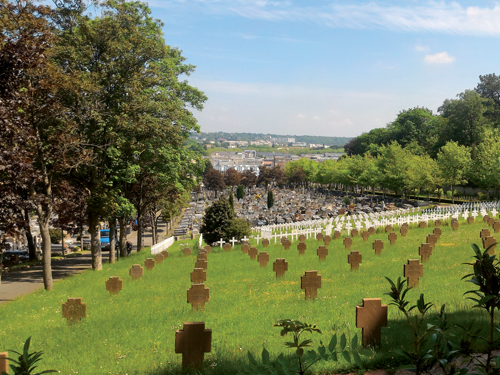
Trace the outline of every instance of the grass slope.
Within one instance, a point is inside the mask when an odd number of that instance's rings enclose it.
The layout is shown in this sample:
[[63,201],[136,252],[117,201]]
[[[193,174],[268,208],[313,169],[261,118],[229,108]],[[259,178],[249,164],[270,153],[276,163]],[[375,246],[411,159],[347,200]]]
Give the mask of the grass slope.
[[[411,228],[405,238],[400,236],[394,245],[390,245],[386,234],[380,230],[364,242],[360,236],[354,239],[351,250],[359,250],[364,258],[359,270],[351,273],[342,239],[331,241],[327,261],[320,262],[315,252],[321,243],[312,239],[307,242],[306,254],[299,257],[295,241],[289,251],[274,242],[266,249],[272,258],[265,269],[242,253],[239,246],[227,253],[217,248],[209,255],[206,286],[210,287],[210,300],[203,311],[193,312],[186,302],[186,290],[191,287],[190,276],[196,259],[195,252],[190,256],[182,255],[183,244],[175,244],[169,249],[170,257],[135,282],[127,273],[134,262],[142,264],[149,255],[144,252],[112,265],[105,264],[100,272],[89,271],[56,283],[52,292],[40,291],[0,307],[0,350],[12,349],[20,351],[25,338],[32,336],[32,349],[45,351],[40,369],[55,368],[66,374],[162,374],[180,371],[181,356],[174,353],[175,331],[188,321],[204,321],[213,332],[211,353],[205,355],[206,372],[216,374],[235,374],[242,363],[247,363],[247,350],[259,355],[263,345],[274,355],[286,350],[278,329],[272,327],[276,319],[291,318],[317,324],[324,334],[311,337],[319,344],[319,340],[328,341],[334,332],[345,332],[349,337],[362,331],[355,327],[355,306],[361,304],[363,298],[380,298],[388,304],[386,275],[394,280],[403,275],[403,266],[408,259],[419,259],[418,248],[433,228]],[[462,223],[458,231],[454,233],[449,225],[442,227],[443,233],[429,262],[424,264],[424,275],[419,287],[408,294],[415,301],[421,293],[437,306],[433,310],[438,311],[441,304],[445,304],[453,322],[464,322],[479,318],[479,324],[485,317],[478,311],[470,311],[463,294],[472,285],[460,280],[470,269],[462,263],[472,260],[471,243],[480,243],[479,230],[488,226],[480,221],[470,225]],[[387,366],[394,362],[391,353],[392,349],[409,345],[407,330],[395,308],[389,307],[389,327],[382,329],[382,346],[371,366]],[[81,297],[87,304],[88,317],[79,324],[69,327],[61,317],[61,305],[68,297]],[[305,301],[299,278],[307,270],[316,270],[323,277],[317,300]],[[123,291],[112,297],[105,289],[105,282],[111,275],[123,278]],[[277,280],[271,264],[277,258],[286,258],[290,267],[284,277]],[[331,371],[347,364],[320,363],[314,369],[321,372]],[[375,255],[371,245],[375,239],[383,239],[385,247],[380,257]],[[189,246],[196,247],[196,241],[190,241]]]

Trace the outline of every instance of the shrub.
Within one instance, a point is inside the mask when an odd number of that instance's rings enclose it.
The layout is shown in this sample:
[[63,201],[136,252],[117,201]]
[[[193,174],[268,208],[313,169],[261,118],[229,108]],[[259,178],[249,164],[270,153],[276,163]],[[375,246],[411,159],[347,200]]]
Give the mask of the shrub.
[[240,239],[246,236],[247,237],[251,235],[251,231],[249,223],[243,218],[236,218],[231,221],[230,226],[228,232],[229,237],[232,238]]
[[51,241],[52,244],[60,243],[62,239],[62,234],[60,229],[49,229],[49,233]]

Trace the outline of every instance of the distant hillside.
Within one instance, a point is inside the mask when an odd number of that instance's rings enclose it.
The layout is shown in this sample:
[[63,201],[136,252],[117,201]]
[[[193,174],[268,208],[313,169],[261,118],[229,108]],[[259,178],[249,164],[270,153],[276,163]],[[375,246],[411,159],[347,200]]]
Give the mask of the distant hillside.
[[268,140],[271,138],[295,138],[295,142],[303,142],[317,144],[321,144],[329,146],[333,145],[335,146],[342,147],[354,137],[337,137],[315,136],[304,135],[300,136],[296,135],[281,135],[273,134],[251,133],[238,133],[216,132],[203,132],[201,133],[192,133],[190,138],[206,138],[207,141],[215,141],[220,138],[222,138],[228,141],[249,141]]

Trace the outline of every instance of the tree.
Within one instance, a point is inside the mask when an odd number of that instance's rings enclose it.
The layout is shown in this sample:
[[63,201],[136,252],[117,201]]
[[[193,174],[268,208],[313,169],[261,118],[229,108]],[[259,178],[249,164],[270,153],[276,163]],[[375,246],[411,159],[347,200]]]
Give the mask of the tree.
[[231,187],[239,185],[241,181],[241,173],[237,171],[237,170],[233,168],[230,168],[225,172],[224,177],[224,182],[226,186],[231,186]]
[[271,209],[274,205],[274,198],[273,193],[270,189],[268,192],[267,199],[267,205],[268,209]]
[[396,142],[392,142],[390,145],[380,147],[381,154],[377,159],[377,167],[381,175],[380,183],[382,187],[392,190],[396,193],[401,192],[407,187],[407,181],[408,161],[410,157],[410,153],[404,149]]
[[246,170],[241,173],[241,184],[245,186],[246,187],[255,186],[257,182],[257,176],[253,170],[254,169],[249,169],[251,170]]
[[231,209],[234,213],[234,197],[232,191],[230,191],[229,194],[229,204],[231,208]]
[[243,199],[245,194],[244,191],[244,186],[242,185],[240,185],[237,187],[236,194],[237,199]]
[[221,197],[206,209],[202,224],[200,230],[206,243],[211,244],[223,238],[226,242],[230,240],[230,229],[232,221],[234,218],[234,214],[229,205],[229,203],[225,197]]
[[449,142],[444,146],[442,147],[437,157],[437,163],[443,179],[443,184],[451,186],[452,196],[452,203],[454,203],[454,186],[468,182],[467,181],[466,176],[467,176],[471,161],[470,150],[467,146],[461,146],[456,142]]
[[500,187],[500,131],[496,129],[487,131],[483,141],[477,148],[476,158],[472,162],[472,167],[469,174],[472,181],[481,187],[487,189],[495,189]]
[[221,172],[217,170],[213,169],[210,169],[203,177],[203,182],[205,186],[208,190],[212,190],[215,191],[217,197],[217,193],[224,190],[226,186],[224,182],[224,178]]

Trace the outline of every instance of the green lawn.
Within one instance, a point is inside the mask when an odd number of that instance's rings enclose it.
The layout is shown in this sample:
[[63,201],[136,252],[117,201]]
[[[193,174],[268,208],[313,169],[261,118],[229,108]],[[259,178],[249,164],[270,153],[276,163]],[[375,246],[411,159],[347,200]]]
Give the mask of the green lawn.
[[[194,249],[198,240],[177,242],[168,250],[171,256],[135,282],[128,274],[128,269],[135,263],[143,264],[148,255],[146,251],[112,265],[105,264],[100,272],[89,271],[56,283],[52,292],[40,291],[0,307],[0,350],[14,349],[20,351],[27,337],[32,336],[32,349],[45,351],[41,369],[55,368],[66,374],[165,374],[180,371],[181,356],[174,353],[175,330],[182,327],[183,322],[204,321],[213,332],[211,353],[205,355],[206,372],[212,374],[234,374],[241,365],[247,362],[247,350],[259,355],[264,345],[274,356],[284,350],[283,339],[273,324],[278,319],[291,318],[317,324],[324,334],[311,337],[318,343],[320,339],[328,341],[334,332],[343,332],[350,337],[362,331],[355,327],[355,306],[361,304],[363,298],[380,298],[388,304],[388,284],[384,276],[394,279],[403,275],[403,266],[408,259],[418,259],[418,248],[433,228],[420,229],[412,227],[405,238],[400,236],[394,245],[389,244],[386,233],[379,231],[364,242],[360,236],[354,239],[352,250],[359,250],[364,256],[359,270],[351,273],[342,239],[331,241],[327,261],[320,262],[315,252],[321,242],[309,239],[305,255],[299,257],[295,241],[289,251],[273,241],[267,249],[271,259],[266,268],[242,253],[238,245],[229,253],[217,248],[208,256],[207,285],[210,289],[210,300],[203,311],[193,312],[186,302],[186,291],[191,286],[190,275],[197,255],[183,256],[181,250],[187,242]],[[433,310],[438,311],[441,304],[446,304],[452,321],[463,322],[479,317],[479,324],[485,317],[477,311],[470,312],[463,294],[471,286],[460,279],[469,272],[469,267],[462,264],[472,259],[471,243],[480,243],[479,230],[488,226],[478,221],[471,225],[463,224],[455,233],[447,224],[429,262],[424,264],[424,275],[419,287],[408,294],[415,301],[421,293],[437,306]],[[371,366],[391,366],[394,362],[391,349],[409,344],[406,328],[395,308],[389,307],[389,327],[382,329],[381,353],[371,360]],[[61,316],[61,305],[68,297],[81,297],[87,304],[88,317],[79,324],[69,327]],[[322,288],[318,290],[318,300],[305,301],[299,278],[307,270],[317,270],[322,277]],[[111,275],[123,278],[123,291],[112,297],[105,289],[105,282]],[[277,280],[271,264],[277,258],[286,258],[290,267],[285,276]],[[345,362],[333,363],[325,362],[313,367],[317,371],[329,372],[346,366]],[[380,256],[376,256],[371,247],[375,238],[384,240],[385,248]]]

